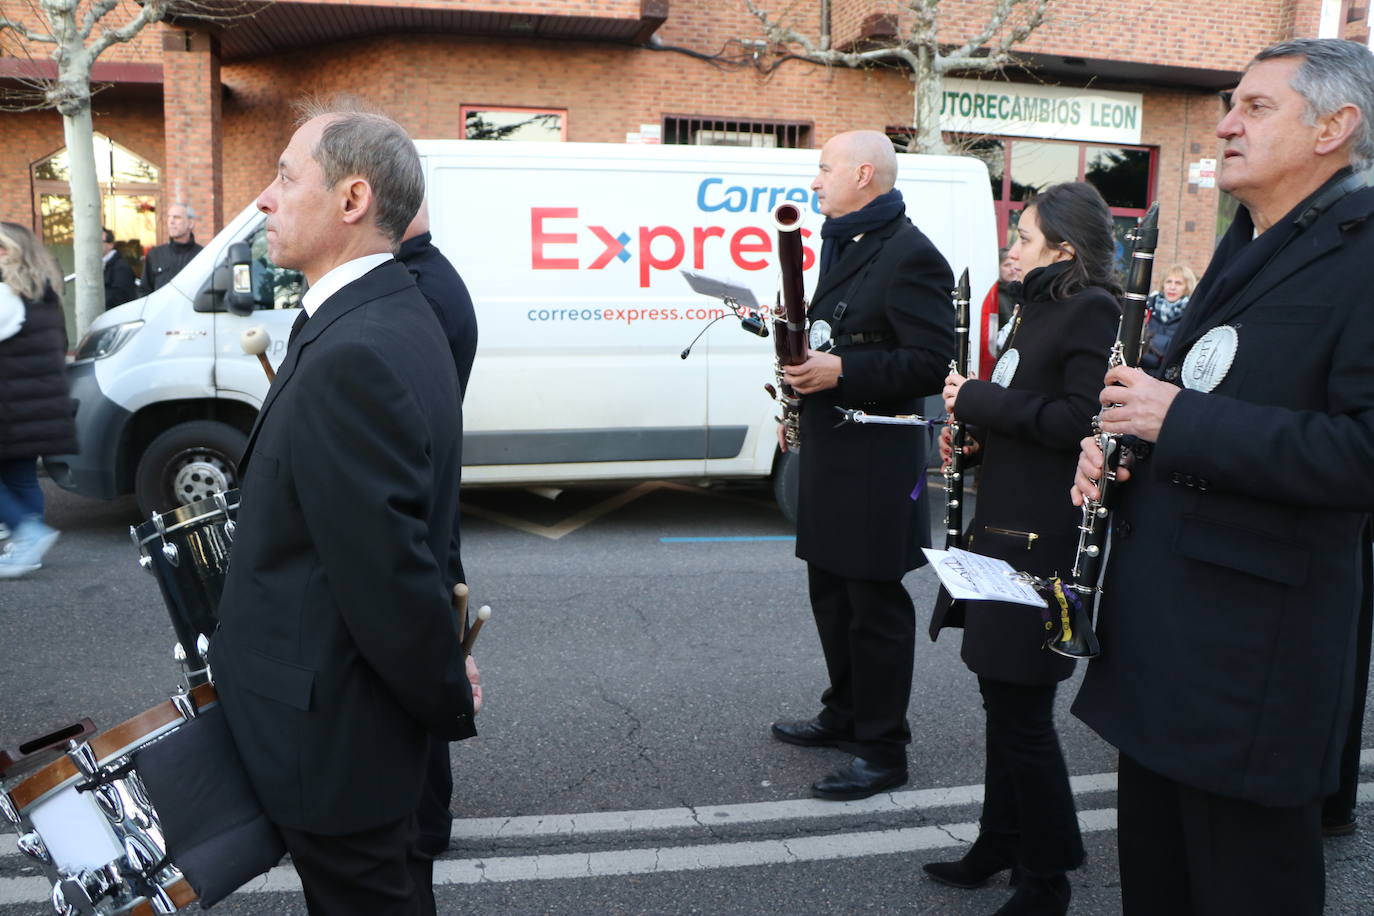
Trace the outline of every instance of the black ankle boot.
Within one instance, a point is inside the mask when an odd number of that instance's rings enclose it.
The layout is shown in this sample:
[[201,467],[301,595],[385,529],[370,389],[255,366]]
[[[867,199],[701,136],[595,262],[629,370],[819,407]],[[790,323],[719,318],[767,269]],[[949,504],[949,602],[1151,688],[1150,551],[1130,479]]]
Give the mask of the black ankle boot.
[[1068,911],[1071,894],[1071,885],[1064,874],[1038,875],[1023,873],[1016,892],[993,916],[1065,916]]
[[937,882],[963,889],[973,889],[983,886],[991,877],[1008,868],[1012,869],[1011,884],[1016,885],[1020,874],[1015,861],[1016,836],[1009,834],[981,833],[966,854],[959,861],[928,863],[922,866],[924,872]]

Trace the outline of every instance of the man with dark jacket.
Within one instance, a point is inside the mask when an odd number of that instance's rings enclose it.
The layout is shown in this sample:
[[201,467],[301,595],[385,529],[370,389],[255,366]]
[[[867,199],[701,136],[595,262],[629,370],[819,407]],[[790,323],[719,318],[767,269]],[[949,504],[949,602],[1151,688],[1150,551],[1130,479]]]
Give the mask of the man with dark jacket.
[[174,203],[167,210],[167,221],[168,243],[152,247],[145,257],[142,281],[145,292],[151,292],[171,281],[203,247],[195,242],[194,232],[195,214],[185,203]]
[[906,783],[910,730],[906,717],[912,677],[915,631],[914,607],[901,581],[905,573],[925,563],[920,548],[928,536],[928,522],[916,503],[926,470],[924,430],[906,426],[838,423],[837,407],[861,408],[871,414],[915,414],[922,397],[939,392],[955,350],[951,269],[935,247],[905,216],[905,204],[895,186],[897,162],[890,140],[876,131],[855,131],[834,136],[822,149],[819,172],[812,185],[824,215],[820,275],[810,306],[811,346],[806,363],[786,369],[786,380],[803,396],[800,423],[800,482],[796,554],[807,563],[812,607],[830,680],[819,715],[809,720],[772,724],[775,739],[803,746],[837,746],[855,755],[850,764],[812,785],[814,796],[835,800],[861,799]]
[[[408,270],[439,321],[452,354],[459,384],[460,403],[470,375],[478,339],[477,321],[472,301],[464,282],[450,262],[431,241],[427,200],[421,206],[405,233],[397,258]],[[425,790],[418,813],[419,851],[431,860],[449,848],[452,820],[451,805],[453,785],[448,742],[432,736]],[[449,577],[454,583],[467,581],[460,554],[461,507],[455,499],[451,559]]]
[[375,114],[323,110],[300,126],[279,160],[276,179],[259,197],[272,263],[303,272],[309,284],[295,330],[245,449],[237,532],[211,652],[219,696],[245,768],[268,817],[280,828],[303,886],[310,914],[361,913],[400,916],[435,912],[427,864],[417,850],[417,816],[433,736],[450,741],[470,736],[482,699],[475,666],[462,654],[450,604],[451,535],[461,467],[461,409],[455,368],[432,310],[393,253],[423,197],[423,174],[413,142],[395,122]]
[[[1104,430],[1125,435],[1135,463],[1121,476],[1097,630],[1103,654],[1090,664],[1073,712],[1119,749],[1119,852],[1124,914],[1319,914],[1323,908],[1322,797],[1336,788],[1355,688],[1357,626],[1370,556],[1363,534],[1374,496],[1374,314],[1368,307],[1368,266],[1374,255],[1374,193],[1361,174],[1374,158],[1374,54],[1363,45],[1336,39],[1299,39],[1268,47],[1251,62],[1216,130],[1223,146],[1217,185],[1243,204],[1198,286],[1156,377],[1123,366],[1106,373]],[[1102,456],[1089,438],[1080,458],[1073,499],[1096,496]]]
[[103,273],[106,310],[137,298],[136,279],[128,262],[114,246],[114,233],[109,228],[102,228],[103,254]]

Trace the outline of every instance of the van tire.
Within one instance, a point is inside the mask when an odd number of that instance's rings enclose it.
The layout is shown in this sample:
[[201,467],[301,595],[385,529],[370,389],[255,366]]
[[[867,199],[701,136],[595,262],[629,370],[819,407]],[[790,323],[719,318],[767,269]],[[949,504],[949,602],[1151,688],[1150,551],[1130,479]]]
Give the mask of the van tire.
[[775,458],[771,478],[775,499],[782,514],[789,524],[795,527],[797,518],[797,510],[799,499],[799,455],[796,451],[778,452]]
[[214,491],[235,489],[238,485],[238,466],[247,444],[247,436],[238,428],[218,421],[196,420],[175,425],[156,437],[145,450],[139,461],[135,477],[135,494],[141,513],[146,517],[155,512],[161,513],[195,500],[208,498]]

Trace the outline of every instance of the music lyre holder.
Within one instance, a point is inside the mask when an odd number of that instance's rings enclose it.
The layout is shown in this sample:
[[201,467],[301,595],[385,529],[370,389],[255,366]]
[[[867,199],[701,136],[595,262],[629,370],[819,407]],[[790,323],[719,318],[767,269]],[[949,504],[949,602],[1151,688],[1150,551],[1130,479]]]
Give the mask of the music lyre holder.
[[760,337],[769,337],[765,311],[758,303],[751,289],[733,282],[706,274],[680,269],[682,274],[694,292],[722,301],[734,316],[740,319],[742,328]]
[[852,409],[836,406],[835,408],[842,416],[837,426],[849,423],[912,426],[923,426],[936,425],[937,421],[931,421],[915,414],[890,416],[886,415],[872,415],[858,409]]

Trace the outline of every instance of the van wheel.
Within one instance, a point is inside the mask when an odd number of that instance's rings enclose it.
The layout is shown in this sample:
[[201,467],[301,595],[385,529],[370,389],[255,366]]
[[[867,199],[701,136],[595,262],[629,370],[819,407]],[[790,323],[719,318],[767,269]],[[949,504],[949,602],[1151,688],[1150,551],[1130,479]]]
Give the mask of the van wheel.
[[797,510],[799,499],[799,455],[794,451],[777,453],[771,477],[775,499],[782,514],[789,524],[795,526],[797,518]]
[[140,511],[145,516],[212,497],[215,492],[225,492],[238,486],[237,468],[247,444],[247,436],[237,428],[218,421],[197,420],[180,424],[165,431],[152,441],[140,459],[135,476],[135,492]]

